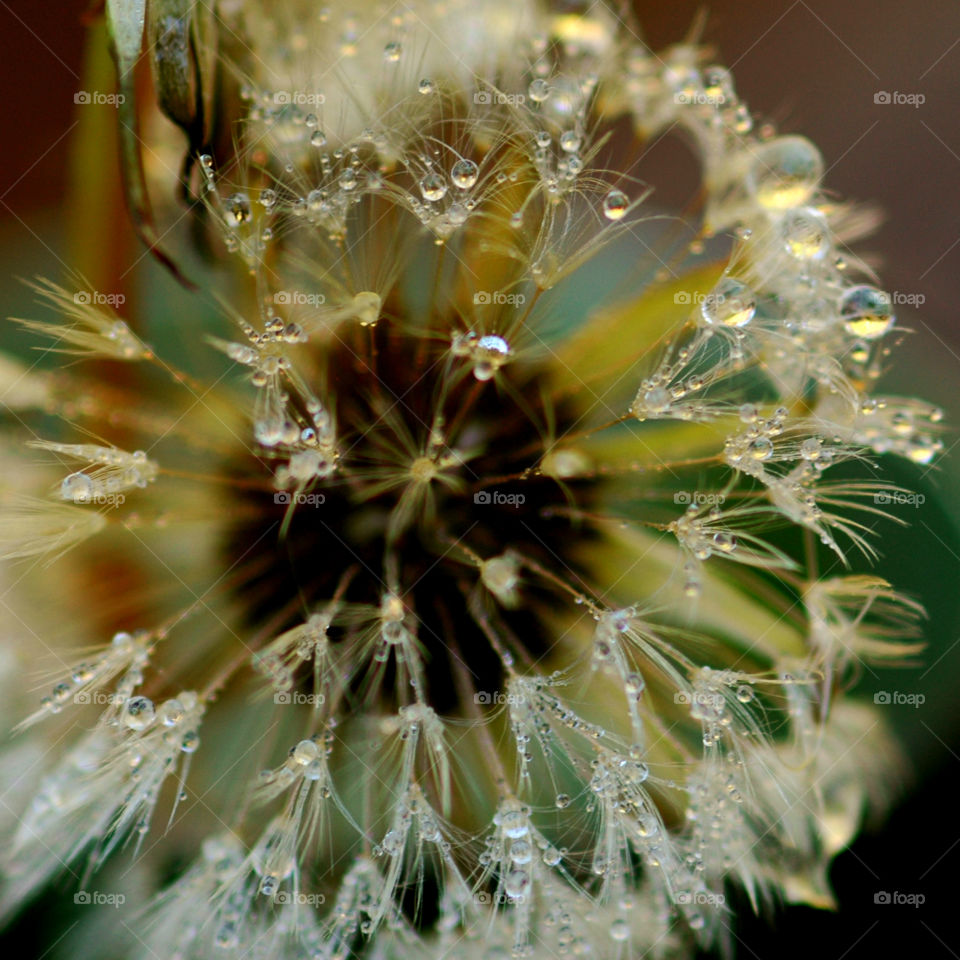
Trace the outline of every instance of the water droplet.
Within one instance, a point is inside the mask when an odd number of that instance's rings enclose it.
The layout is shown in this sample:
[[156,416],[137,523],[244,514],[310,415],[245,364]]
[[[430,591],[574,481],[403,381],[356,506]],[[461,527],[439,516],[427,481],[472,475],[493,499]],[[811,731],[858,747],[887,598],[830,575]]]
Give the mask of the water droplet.
[[512,899],[518,899],[522,898],[530,887],[530,875],[526,870],[518,869],[512,869],[507,875],[504,882],[504,891],[507,896]]
[[774,450],[773,444],[767,437],[758,437],[750,442],[748,449],[749,456],[755,460],[762,461],[769,459]]
[[610,935],[613,940],[620,942],[627,940],[630,932],[629,927],[626,921],[622,919],[618,919],[611,924],[610,929]]
[[646,391],[644,395],[644,405],[646,410],[653,413],[663,413],[669,409],[671,402],[671,397],[669,392],[662,386],[658,386]]
[[327,139],[323,131],[317,129],[311,134],[310,141],[311,145],[318,148],[321,148],[327,145]]
[[821,259],[830,249],[829,231],[825,217],[816,209],[808,207],[788,212],[781,223],[781,233],[786,251],[792,256],[801,261]]
[[358,186],[358,178],[356,172],[351,168],[347,168],[340,174],[339,181],[339,185],[342,190],[348,192],[352,191]]
[[567,130],[562,133],[559,140],[560,145],[562,150],[569,153],[574,153],[579,150],[582,140],[580,134],[573,130]]
[[609,192],[604,199],[603,204],[603,211],[606,218],[612,221],[616,221],[621,219],[626,215],[629,205],[629,199],[625,193],[619,190],[615,189]]
[[62,499],[80,503],[90,502],[95,495],[97,487],[92,478],[82,471],[78,471],[67,476],[61,483],[60,492]]
[[736,695],[738,701],[745,704],[751,702],[754,698],[754,690],[749,685],[742,685],[737,688]]
[[801,457],[805,460],[812,461],[816,460],[820,457],[822,448],[822,440],[817,437],[811,437],[804,440],[800,446],[800,451]]
[[249,198],[245,193],[237,193],[229,197],[225,202],[225,208],[227,215],[228,222],[232,225],[239,225],[249,220],[251,216],[251,206]]
[[456,187],[462,190],[467,190],[474,186],[477,181],[478,175],[478,168],[476,163],[468,159],[462,159],[453,164],[451,171],[451,180]]
[[266,209],[271,209],[277,203],[278,197],[277,192],[271,189],[263,189],[259,196],[259,203]]
[[705,322],[710,325],[721,325],[734,328],[745,327],[752,319],[756,310],[756,299],[752,291],[746,284],[732,277],[725,277],[719,281],[714,290],[703,299],[700,311]]
[[895,321],[890,294],[869,285],[859,285],[848,290],[841,300],[840,313],[846,331],[852,335],[867,340],[872,340],[884,336],[893,326]]
[[546,80],[539,78],[532,81],[529,85],[528,90],[528,94],[531,100],[535,103],[542,103],[550,96],[550,87]]
[[788,209],[805,203],[817,187],[823,174],[823,161],[820,153],[813,143],[801,136],[786,136],[774,139],[758,147],[747,176],[748,187],[760,205],[768,209]]
[[155,715],[155,709],[152,701],[146,697],[138,696],[126,701],[123,714],[123,722],[130,730],[139,731],[145,729],[153,722]]
[[419,81],[418,88],[418,92],[423,95],[428,95],[434,92],[435,88],[435,83],[430,79],[424,78]]
[[384,49],[384,59],[390,62],[397,62],[400,60],[402,53],[402,45],[398,42],[389,42]]
[[429,173],[420,180],[419,185],[421,193],[427,202],[433,202],[441,200],[445,195],[447,191],[447,185],[443,177],[436,173]]
[[570,795],[563,793],[556,794],[555,804],[558,809],[564,809],[570,804],[571,800]]

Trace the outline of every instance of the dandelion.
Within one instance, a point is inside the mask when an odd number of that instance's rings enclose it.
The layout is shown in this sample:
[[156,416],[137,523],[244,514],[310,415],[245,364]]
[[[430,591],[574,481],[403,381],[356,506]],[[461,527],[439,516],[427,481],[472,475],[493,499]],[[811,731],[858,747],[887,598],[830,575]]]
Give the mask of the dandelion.
[[[823,158],[809,140],[755,127],[728,74],[690,42],[654,54],[612,7],[562,13],[541,2],[316,4],[249,0],[220,6],[165,4],[106,4],[127,123],[160,109],[188,134],[182,182],[213,249],[243,269],[216,292],[207,327],[180,328],[146,346],[137,320],[41,280],[33,288],[55,315],[19,321],[72,364],[50,375],[0,357],[3,407],[25,430],[0,518],[0,555],[53,600],[36,636],[59,666],[0,762],[18,773],[19,821],[6,828],[0,907],[7,915],[66,871],[81,882],[106,864],[139,862],[146,878],[129,954],[180,958],[401,956],[671,956],[728,940],[730,892],[740,888],[756,906],[780,898],[828,906],[828,862],[890,798],[902,761],[878,714],[847,692],[858,665],[912,656],[922,608],[867,571],[888,484],[861,469],[890,455],[927,465],[940,449],[937,409],[874,391],[899,334],[890,299],[846,248],[864,220],[823,191]],[[671,127],[683,131],[703,164],[702,206],[664,211],[635,166],[647,143]],[[131,206],[143,235],[169,266],[180,261],[152,227],[145,171],[130,140],[125,155]],[[135,97],[131,68],[145,39],[158,104]],[[197,374],[201,354],[221,363],[221,377]]]

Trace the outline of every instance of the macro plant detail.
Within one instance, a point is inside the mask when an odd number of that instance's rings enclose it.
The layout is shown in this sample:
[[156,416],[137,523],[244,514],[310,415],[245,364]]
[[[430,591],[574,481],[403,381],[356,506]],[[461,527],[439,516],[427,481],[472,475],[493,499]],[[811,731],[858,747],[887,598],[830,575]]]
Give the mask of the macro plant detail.
[[[576,13],[533,2],[316,4],[247,0],[220,7],[175,1],[106,3],[119,82],[125,182],[134,220],[159,259],[196,283],[150,214],[151,131],[164,130],[166,154],[184,144],[181,191],[210,260],[210,328],[178,327],[166,350],[150,345],[135,316],[74,292],[75,279],[32,282],[46,317],[17,320],[70,363],[48,374],[7,356],[0,363],[1,401],[24,435],[0,515],[0,554],[57,608],[73,600],[72,620],[40,640],[58,663],[49,691],[23,718],[1,764],[17,773],[23,806],[9,818],[0,907],[8,915],[61,875],[121,877],[136,863],[142,910],[130,955],[184,958],[401,956],[676,956],[729,939],[729,891],[740,888],[755,907],[779,899],[829,906],[828,863],[891,798],[903,760],[877,711],[848,692],[861,662],[896,662],[916,653],[922,607],[868,571],[886,501],[901,489],[876,473],[888,455],[926,466],[941,449],[937,408],[877,389],[899,333],[891,298],[848,247],[872,221],[823,189],[824,159],[811,141],[755,124],[726,71],[692,41],[655,54],[624,10],[597,5]],[[639,173],[646,150],[669,131],[685,137],[701,163],[701,194],[686,210],[663,209]],[[149,61],[157,102],[145,102],[133,80],[137,61]]]

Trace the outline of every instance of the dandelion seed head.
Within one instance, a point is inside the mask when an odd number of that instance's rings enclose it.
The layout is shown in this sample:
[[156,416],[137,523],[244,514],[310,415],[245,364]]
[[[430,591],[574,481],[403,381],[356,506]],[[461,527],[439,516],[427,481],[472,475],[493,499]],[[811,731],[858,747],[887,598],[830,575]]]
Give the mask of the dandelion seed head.
[[[822,579],[817,543],[848,564],[871,557],[880,481],[835,479],[834,467],[889,453],[925,465],[940,451],[940,412],[922,401],[874,393],[898,329],[889,297],[838,256],[838,244],[864,225],[823,193],[824,157],[805,137],[756,130],[728,72],[685,43],[655,56],[602,5],[580,14],[533,3],[311,4],[224,4],[221,26],[245,48],[212,50],[237,94],[217,107],[234,140],[191,152],[188,178],[214,249],[243,268],[216,329],[183,332],[182,355],[161,356],[139,339],[136,318],[74,302],[63,287],[35,287],[62,321],[20,321],[68,353],[149,368],[141,383],[49,378],[0,360],[4,407],[60,415],[64,437],[28,443],[44,481],[0,514],[0,556],[101,569],[107,548],[130,593],[82,624],[92,649],[62,658],[47,694],[21,724],[27,737],[63,736],[8,852],[1,906],[11,910],[61,869],[169,847],[193,862],[165,885],[153,874],[144,939],[163,956],[345,957],[369,944],[384,956],[674,955],[721,939],[728,885],[740,885],[755,904],[780,895],[826,905],[828,860],[855,836],[864,807],[882,808],[898,759],[877,717],[838,682],[861,662],[911,655],[920,607],[860,571]],[[627,171],[650,138],[681,128],[702,162],[705,209],[692,241],[662,231],[655,192]],[[229,370],[219,381],[189,376],[195,351],[215,355]],[[603,258],[618,252],[640,266],[608,279]],[[175,797],[166,836],[153,821],[171,787]],[[847,763],[849,742],[870,743]],[[725,237],[720,263],[706,250]]]

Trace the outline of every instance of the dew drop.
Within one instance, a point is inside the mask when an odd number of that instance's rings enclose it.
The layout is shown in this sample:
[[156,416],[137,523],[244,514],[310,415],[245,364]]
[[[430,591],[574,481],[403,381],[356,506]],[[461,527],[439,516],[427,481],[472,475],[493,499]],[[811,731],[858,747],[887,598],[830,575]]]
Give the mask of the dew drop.
[[848,290],[841,300],[840,313],[846,331],[852,335],[865,340],[873,340],[883,336],[893,327],[895,321],[890,294],[869,285],[858,285]]
[[441,200],[445,195],[447,191],[447,185],[443,177],[436,173],[429,173],[420,180],[419,185],[421,193],[425,200],[429,202],[433,202]]
[[604,199],[603,204],[603,212],[605,217],[613,222],[621,219],[626,215],[629,205],[629,199],[625,193],[619,190],[615,189],[609,192]]
[[146,697],[138,696],[127,700],[124,708],[123,721],[128,728],[135,731],[143,730],[153,722],[155,715],[155,710],[152,701]]
[[531,100],[535,103],[542,103],[549,97],[550,91],[550,87],[546,80],[539,78],[532,81],[529,85],[528,90],[528,94]]
[[747,175],[747,186],[757,201],[763,208],[785,210],[805,203],[817,187],[823,174],[823,161],[820,153],[813,143],[801,136],[787,136],[774,139],[759,146]]
[[752,291],[746,284],[732,277],[724,277],[704,299],[701,305],[701,315],[706,323],[712,326],[720,325],[733,328],[745,327],[752,319],[756,310],[756,299]]
[[476,163],[468,159],[461,159],[454,164],[451,170],[451,179],[453,183],[458,189],[465,190],[469,189],[474,186],[478,178],[478,168]]
[[829,232],[825,218],[818,210],[808,207],[788,212],[781,223],[781,232],[785,250],[792,256],[798,260],[804,261],[821,259],[830,249]]

